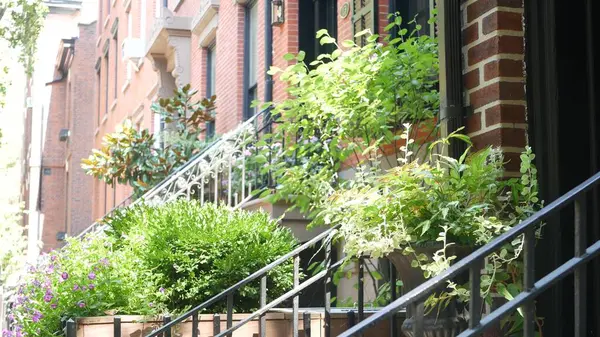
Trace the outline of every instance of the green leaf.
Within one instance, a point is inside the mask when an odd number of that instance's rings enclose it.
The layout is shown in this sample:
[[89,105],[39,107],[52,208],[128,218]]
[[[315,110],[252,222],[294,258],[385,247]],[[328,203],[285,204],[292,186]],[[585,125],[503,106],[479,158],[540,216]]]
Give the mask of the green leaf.
[[295,55],[291,53],[288,53],[283,56],[284,60],[289,61],[293,60],[297,57]]

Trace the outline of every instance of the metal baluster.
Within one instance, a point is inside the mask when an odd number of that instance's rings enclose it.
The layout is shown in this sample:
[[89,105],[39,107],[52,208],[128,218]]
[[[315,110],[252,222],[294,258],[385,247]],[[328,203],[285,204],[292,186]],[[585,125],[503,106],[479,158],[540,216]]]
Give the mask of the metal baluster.
[[422,303],[414,304],[413,303],[413,308],[412,312],[414,313],[413,330],[413,336],[416,337],[424,337],[424,303],[420,302]]
[[481,283],[481,278],[480,274],[482,267],[482,261],[477,259],[477,262],[471,265],[469,270],[470,286],[470,293],[469,312],[470,316],[469,323],[469,328],[473,328],[479,325],[481,318],[482,314],[482,310]]
[[[263,308],[267,303],[267,276],[263,276],[261,279],[260,290],[260,308]],[[259,331],[260,337],[265,337],[266,335],[266,315],[261,315],[259,319]]]
[[[171,317],[169,316],[164,316],[163,321],[163,325],[164,325],[168,324],[171,320]],[[172,336],[170,327],[169,330],[168,328],[164,333],[164,337],[170,337]]]
[[359,256],[358,261],[358,320],[359,322],[363,320],[364,320],[364,258]]
[[[390,281],[389,279],[390,287],[390,291],[391,301],[397,300],[397,289],[396,284],[397,280],[396,269],[394,265],[390,259],[389,264],[389,269]],[[397,316],[393,315],[390,319],[390,337],[398,337],[398,331]]]
[[[299,296],[297,295],[293,297],[293,337],[298,337],[299,329],[299,316],[298,318],[299,312]],[[293,287],[295,288],[299,286],[299,279],[300,259],[298,254],[294,258],[293,282]]]
[[352,327],[356,324],[356,320],[355,313],[353,310],[351,310],[347,312],[347,326],[348,328]]
[[213,319],[213,335],[218,335],[221,331],[221,322],[220,315],[218,314],[214,314]]
[[198,311],[197,311],[193,313],[192,318],[192,337],[199,337],[199,315]]
[[66,336],[69,337],[76,337],[77,332],[76,331],[76,325],[74,320],[73,319],[69,319],[66,324]]
[[231,201],[232,203],[232,162],[233,158],[230,158],[229,161],[228,176],[228,180],[227,193],[228,197],[227,198],[228,206],[232,206]]
[[245,195],[246,183],[245,179],[246,171],[246,143],[244,143],[242,150],[242,164],[241,183],[241,190],[242,188],[241,195],[241,201],[245,200]]
[[201,205],[204,204],[204,194],[205,182],[206,184],[204,177],[201,178],[200,193],[200,203]]
[[[233,319],[232,321],[233,315],[233,309],[234,297],[233,292],[227,295],[227,329],[231,328],[233,324],[232,325]],[[226,336],[231,337],[232,335],[233,334],[229,334]]]
[[219,185],[218,178],[218,167],[215,168],[214,176],[215,186],[214,199],[215,197],[214,202],[216,204],[218,204],[219,199],[218,198],[218,183]]
[[311,337],[311,316],[309,312],[303,312],[303,321],[304,333],[304,337]]
[[115,316],[113,320],[113,336],[116,337],[121,337],[121,318],[117,316]]
[[326,271],[324,281],[324,331],[325,337],[331,337],[331,272],[330,268],[331,264],[331,241],[326,238],[325,257],[325,269]]
[[[534,257],[535,233],[535,228],[531,227],[525,231],[524,238],[524,245],[523,249],[524,255],[524,291],[527,292],[531,291],[534,286],[535,281],[534,270],[535,272]],[[535,309],[533,300],[527,302],[523,307],[524,323],[523,328],[525,337],[534,337],[535,331]]]
[[[587,291],[586,293],[587,264],[583,264],[575,269],[574,274],[574,316],[575,322],[574,333],[574,337],[583,337],[587,335],[587,322],[586,318],[587,312]],[[580,257],[585,254],[587,246],[586,241],[586,202],[585,198],[575,200],[574,205],[575,245],[575,257]]]

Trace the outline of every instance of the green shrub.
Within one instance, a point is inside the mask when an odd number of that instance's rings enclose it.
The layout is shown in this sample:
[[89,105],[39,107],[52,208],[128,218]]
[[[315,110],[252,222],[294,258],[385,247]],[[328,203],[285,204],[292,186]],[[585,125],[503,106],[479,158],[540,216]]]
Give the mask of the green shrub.
[[139,267],[140,262],[131,248],[126,246],[119,249],[114,249],[115,239],[104,234],[89,234],[83,239],[68,239],[68,245],[43,257],[42,262],[36,267],[30,267],[24,278],[20,283],[15,301],[15,306],[8,318],[15,324],[15,336],[20,336],[19,331],[27,336],[51,336],[62,335],[61,321],[74,317],[103,316],[109,314],[130,314],[151,315],[159,313],[163,310],[160,299],[165,297],[154,284],[152,274],[147,270]]
[[[118,213],[108,221],[114,235],[125,238],[123,244],[131,246],[141,261],[141,268],[153,270],[159,285],[165,289],[166,300],[165,305],[173,312],[178,312],[199,304],[222,291],[293,249],[296,242],[290,231],[281,227],[264,212],[233,211],[229,208],[216,206],[212,204],[201,205],[195,201],[181,200],[158,206],[140,205]],[[291,262],[274,269],[268,276],[268,296],[274,299],[292,287],[293,267]],[[259,301],[259,283],[255,282],[236,292],[234,307],[237,312],[247,312],[258,307]],[[211,309],[220,311],[225,304],[225,300]]]

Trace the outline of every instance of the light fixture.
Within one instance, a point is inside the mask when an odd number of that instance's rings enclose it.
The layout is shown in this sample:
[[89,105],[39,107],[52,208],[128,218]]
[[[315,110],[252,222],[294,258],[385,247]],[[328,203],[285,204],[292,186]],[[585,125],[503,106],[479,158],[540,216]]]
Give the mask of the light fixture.
[[272,18],[272,25],[279,25],[283,24],[285,20],[284,17],[284,0],[271,0]]

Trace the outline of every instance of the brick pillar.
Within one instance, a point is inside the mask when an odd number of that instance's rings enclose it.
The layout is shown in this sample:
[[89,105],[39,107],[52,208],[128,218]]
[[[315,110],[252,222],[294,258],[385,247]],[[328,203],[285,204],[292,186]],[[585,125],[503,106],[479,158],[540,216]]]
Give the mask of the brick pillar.
[[523,5],[522,0],[465,0],[461,6],[463,17],[463,50],[464,64],[463,69],[465,93],[465,103],[469,108],[469,115],[467,119],[467,131],[477,149],[490,145],[502,147],[508,162],[506,166],[510,176],[518,175],[519,155],[527,143],[526,126],[526,109],[524,71]]

